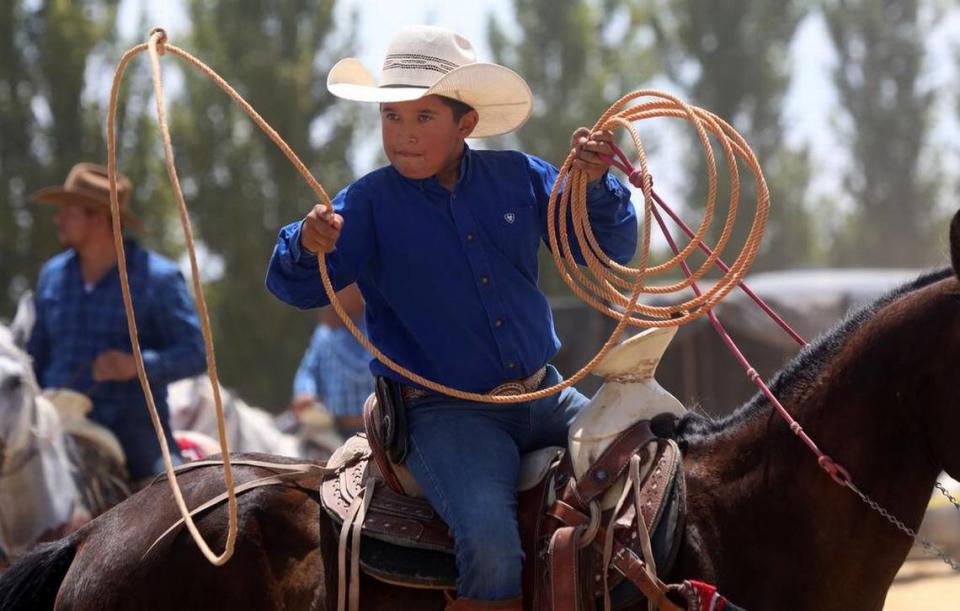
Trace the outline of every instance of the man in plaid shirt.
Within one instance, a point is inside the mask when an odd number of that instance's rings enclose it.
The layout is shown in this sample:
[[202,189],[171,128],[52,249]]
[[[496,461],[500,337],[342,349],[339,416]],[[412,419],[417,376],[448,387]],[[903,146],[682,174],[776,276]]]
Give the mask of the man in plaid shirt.
[[[69,388],[85,394],[94,402],[89,418],[113,431],[125,451],[129,475],[135,482],[163,470],[161,450],[147,410],[131,348],[121,290],[109,210],[109,187],[106,167],[82,162],[72,168],[63,186],[44,188],[30,196],[36,202],[59,206],[54,219],[60,243],[69,249],[53,257],[41,270],[36,289],[37,320],[28,347],[39,383],[45,388]],[[195,309],[177,265],[127,239],[125,244],[128,273],[145,368],[172,454],[179,463],[179,453],[169,427],[166,385],[178,379],[199,374],[206,369],[204,349]],[[139,222],[125,211],[131,188],[130,180],[118,175],[118,193],[125,226],[138,228]]]

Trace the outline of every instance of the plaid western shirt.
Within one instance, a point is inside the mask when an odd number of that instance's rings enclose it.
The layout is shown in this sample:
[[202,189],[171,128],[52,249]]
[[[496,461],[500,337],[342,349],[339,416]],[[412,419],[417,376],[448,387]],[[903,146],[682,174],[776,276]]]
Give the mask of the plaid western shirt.
[[[90,287],[85,288],[76,252],[70,250],[59,254],[46,263],[40,273],[36,291],[37,319],[28,346],[38,380],[43,388],[70,388],[87,394],[95,404],[92,418],[108,426],[116,422],[150,421],[139,380],[95,383],[92,379],[92,364],[97,355],[111,349],[132,353],[117,267]],[[160,413],[166,414],[166,385],[175,380],[203,372],[206,368],[204,347],[196,313],[182,276],[173,262],[140,247],[132,240],[125,243],[132,298],[146,372]]]
[[345,327],[332,328],[321,323],[316,328],[296,373],[293,386],[294,396],[304,394],[312,396],[322,401],[332,415],[339,417],[361,415],[365,400],[373,390],[373,378],[369,369],[372,357]]

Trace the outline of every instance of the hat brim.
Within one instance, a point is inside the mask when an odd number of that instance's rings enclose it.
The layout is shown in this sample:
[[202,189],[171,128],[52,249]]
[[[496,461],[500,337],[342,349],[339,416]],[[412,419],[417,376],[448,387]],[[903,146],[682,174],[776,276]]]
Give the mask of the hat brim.
[[496,64],[484,63],[467,64],[445,74],[429,88],[409,87],[379,87],[371,73],[355,58],[347,58],[337,63],[328,75],[327,88],[335,96],[353,101],[386,103],[415,100],[430,95],[439,95],[459,100],[477,110],[480,118],[470,137],[481,138],[505,134],[520,128],[529,118],[533,105],[533,95],[525,80],[513,70]]
[[[110,214],[110,204],[102,200],[72,191],[66,190],[60,187],[45,187],[31,194],[28,198],[35,203],[45,205],[78,205],[93,209],[103,210]],[[143,232],[143,224],[139,219],[126,210],[121,210],[121,219],[124,224],[139,232]]]

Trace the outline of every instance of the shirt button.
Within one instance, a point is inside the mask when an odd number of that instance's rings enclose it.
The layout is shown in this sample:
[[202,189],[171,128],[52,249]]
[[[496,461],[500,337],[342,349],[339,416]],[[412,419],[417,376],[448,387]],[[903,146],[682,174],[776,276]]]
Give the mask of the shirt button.
[[467,233],[466,236],[467,241],[473,241],[475,237],[473,233]]
[[487,276],[482,276],[480,279],[481,284],[485,285],[489,283],[489,277]]
[[497,319],[494,324],[496,325],[494,326],[498,328],[500,327],[504,324],[503,323],[502,319]]
[[507,365],[508,368],[512,369],[516,367],[516,364],[513,362],[509,362]]

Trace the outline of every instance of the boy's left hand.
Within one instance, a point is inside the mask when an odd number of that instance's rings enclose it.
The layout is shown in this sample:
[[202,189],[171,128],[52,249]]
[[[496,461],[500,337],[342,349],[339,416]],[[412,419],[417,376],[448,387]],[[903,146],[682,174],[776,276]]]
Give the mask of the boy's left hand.
[[613,151],[610,145],[613,141],[613,133],[609,130],[603,130],[591,133],[587,127],[580,127],[573,134],[571,145],[575,158],[573,165],[586,173],[589,182],[594,182],[602,177],[607,172],[609,165],[600,155],[613,156]]

